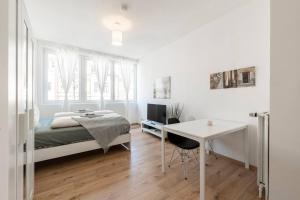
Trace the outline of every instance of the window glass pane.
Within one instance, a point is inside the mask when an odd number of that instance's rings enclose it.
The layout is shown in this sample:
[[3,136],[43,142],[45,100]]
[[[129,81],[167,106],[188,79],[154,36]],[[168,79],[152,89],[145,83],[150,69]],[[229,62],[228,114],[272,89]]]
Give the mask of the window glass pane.
[[[48,67],[47,74],[47,99],[50,101],[64,100],[65,94],[63,89],[61,80],[58,67],[57,66],[57,59],[55,54],[49,53],[47,55],[47,62]],[[68,94],[68,100],[79,100],[79,83],[80,85],[79,76],[79,65],[75,67],[74,72],[74,78],[72,81]]]
[[[115,74],[114,73],[115,87],[115,99],[118,100],[126,100],[126,91],[124,86],[124,82],[121,68],[122,66],[121,64],[116,62],[114,68],[115,66],[114,70]],[[130,86],[128,98],[130,100],[134,100],[135,98],[136,82],[135,84],[136,77],[135,79],[136,72],[136,68],[133,64],[131,67],[130,65]]]
[[[124,81],[126,83],[128,76],[130,81],[129,94],[128,96],[129,100],[135,100],[136,82],[136,66],[131,62],[126,63],[127,68],[129,65],[129,76],[126,70],[122,70],[122,66],[120,62],[115,62],[113,66],[110,67],[108,74],[105,85],[104,96],[104,100],[119,100],[123,101],[126,100],[126,93]],[[68,94],[68,100],[73,101],[80,101],[81,97],[80,98],[81,83],[85,83],[84,87],[84,95],[87,101],[100,101],[100,93],[98,85],[97,75],[97,71],[92,59],[86,59],[83,63],[78,65],[73,71],[75,73],[74,80],[72,80],[70,88]],[[46,78],[45,76],[46,81],[44,82],[46,90],[44,95],[48,101],[64,101],[64,91],[62,85],[57,59],[56,53],[49,50],[45,51],[45,58],[47,70],[45,72]],[[84,73],[81,75],[81,68],[84,69]]]
[[[89,60],[87,60],[86,63],[86,80],[87,80],[86,84],[87,100],[100,100],[100,91],[98,86],[98,82],[96,74],[96,69],[94,64],[93,61]],[[111,100],[111,68],[108,73],[108,78],[107,76],[105,86],[104,93],[104,100]]]

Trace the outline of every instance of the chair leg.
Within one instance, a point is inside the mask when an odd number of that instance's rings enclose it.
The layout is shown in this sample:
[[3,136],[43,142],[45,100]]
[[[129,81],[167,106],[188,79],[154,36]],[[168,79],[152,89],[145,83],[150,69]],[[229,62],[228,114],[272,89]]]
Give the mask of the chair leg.
[[188,153],[187,155],[186,153],[187,157],[184,158],[188,158],[187,160],[185,159],[185,164],[184,162],[185,166],[184,164],[185,170],[185,180],[189,179],[187,178],[188,176],[188,163],[187,163],[189,159],[188,157]]
[[188,156],[187,152],[186,152],[182,149],[181,153],[181,157],[183,169],[185,180],[187,180],[187,168],[186,157]]
[[197,148],[197,152],[195,154],[194,150],[192,150],[195,160],[193,160],[197,163],[195,164],[199,164],[199,159],[198,161],[199,155],[199,148]]
[[173,159],[175,151],[176,151],[176,147],[175,146],[170,160],[169,163],[168,167],[170,168],[171,167],[171,163]]
[[[180,155],[181,159],[182,166],[185,180],[187,180],[188,174],[188,164],[189,158],[191,158],[189,154],[189,151],[191,150],[186,150],[179,148],[177,148],[175,147],[172,154],[171,158],[169,162],[169,168],[171,167],[171,163],[172,163],[174,157],[175,151],[178,151],[179,155]],[[199,153],[199,147],[196,154],[192,149],[192,152],[195,158],[195,161],[199,167],[198,157]]]
[[214,150],[214,147],[213,142],[215,141],[212,140],[210,140],[208,141],[209,147],[215,157],[215,159],[218,159],[217,155]]
[[188,161],[190,159],[189,150],[186,150],[186,155]]

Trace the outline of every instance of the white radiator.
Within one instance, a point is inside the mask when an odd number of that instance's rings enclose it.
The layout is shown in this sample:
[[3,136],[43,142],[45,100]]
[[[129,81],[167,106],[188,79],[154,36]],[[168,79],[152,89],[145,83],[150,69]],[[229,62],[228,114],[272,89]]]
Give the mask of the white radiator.
[[259,197],[261,198],[264,190],[265,198],[266,200],[268,199],[269,187],[269,120],[270,116],[269,113],[259,113],[255,115],[258,117],[258,133],[257,142],[258,146],[257,157],[257,183],[259,187]]

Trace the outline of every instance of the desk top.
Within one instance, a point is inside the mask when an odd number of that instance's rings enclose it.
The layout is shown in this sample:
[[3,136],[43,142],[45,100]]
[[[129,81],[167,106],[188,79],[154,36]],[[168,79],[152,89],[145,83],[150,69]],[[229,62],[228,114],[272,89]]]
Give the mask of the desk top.
[[194,138],[195,139],[207,139],[212,138],[231,133],[239,131],[247,128],[249,124],[242,122],[231,121],[223,120],[209,120],[213,122],[213,126],[208,126],[208,119],[201,119],[199,120],[189,121],[176,124],[166,125],[163,127],[164,131],[167,131],[179,134],[180,135],[188,135]]

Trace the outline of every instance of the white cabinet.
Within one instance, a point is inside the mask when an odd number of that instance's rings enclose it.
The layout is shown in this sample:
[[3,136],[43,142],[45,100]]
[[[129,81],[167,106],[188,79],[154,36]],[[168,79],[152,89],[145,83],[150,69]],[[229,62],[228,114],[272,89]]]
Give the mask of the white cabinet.
[[164,124],[162,124],[157,122],[146,120],[142,121],[141,122],[142,132],[144,132],[152,134],[161,138],[161,131]]

